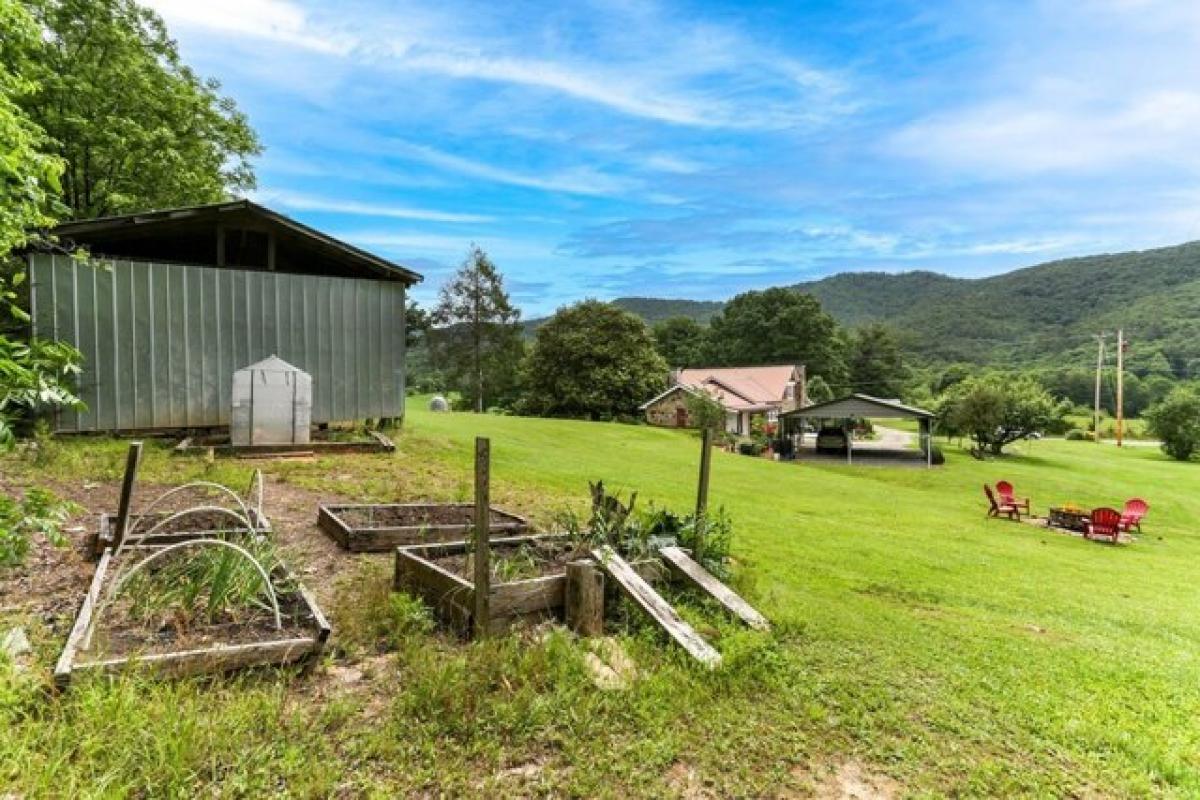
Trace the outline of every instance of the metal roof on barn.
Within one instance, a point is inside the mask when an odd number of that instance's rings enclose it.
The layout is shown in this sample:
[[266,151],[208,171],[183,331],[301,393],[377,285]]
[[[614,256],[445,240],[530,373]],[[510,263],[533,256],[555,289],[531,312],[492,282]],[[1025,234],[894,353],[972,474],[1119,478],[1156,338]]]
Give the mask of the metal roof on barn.
[[85,246],[93,255],[109,258],[263,270],[284,273],[398,281],[410,285],[423,280],[419,273],[342,241],[247,199],[68,222],[52,230],[64,245]]

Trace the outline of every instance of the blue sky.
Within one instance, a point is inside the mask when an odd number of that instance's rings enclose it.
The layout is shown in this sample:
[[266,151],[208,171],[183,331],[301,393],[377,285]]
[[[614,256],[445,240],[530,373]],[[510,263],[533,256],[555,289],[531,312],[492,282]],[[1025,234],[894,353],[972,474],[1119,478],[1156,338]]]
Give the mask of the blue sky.
[[651,296],[723,299],[741,290],[798,282],[845,270],[933,269],[957,275],[981,275],[1066,256],[1200,240],[1200,4],[1193,0],[879,1],[766,3],[658,2],[495,3],[309,2],[298,0],[151,0],[199,73],[219,79],[248,115],[264,141],[256,200],[425,273],[417,298],[427,303],[473,241],[490,252],[527,317],[583,297]]

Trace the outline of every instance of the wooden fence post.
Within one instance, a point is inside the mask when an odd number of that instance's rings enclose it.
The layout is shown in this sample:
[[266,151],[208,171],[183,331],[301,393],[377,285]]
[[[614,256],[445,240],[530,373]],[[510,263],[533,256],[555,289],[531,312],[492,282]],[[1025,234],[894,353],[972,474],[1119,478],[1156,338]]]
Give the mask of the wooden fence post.
[[696,533],[693,557],[698,561],[703,555],[708,499],[709,483],[711,467],[712,439],[712,428],[705,427],[702,433],[702,448],[699,471],[695,519],[695,529]]
[[142,454],[143,443],[138,441],[131,443],[127,453],[127,457],[114,533],[112,546],[114,553],[118,551],[127,534],[133,491]]
[[475,443],[475,517],[474,558],[474,600],[473,615],[474,633],[476,637],[483,637],[487,635],[489,625],[490,565],[489,533],[490,525],[490,439],[477,436]]
[[578,635],[587,637],[604,635],[604,594],[605,582],[603,573],[598,569],[596,563],[590,559],[583,559],[569,562],[566,567],[565,621],[568,628]]

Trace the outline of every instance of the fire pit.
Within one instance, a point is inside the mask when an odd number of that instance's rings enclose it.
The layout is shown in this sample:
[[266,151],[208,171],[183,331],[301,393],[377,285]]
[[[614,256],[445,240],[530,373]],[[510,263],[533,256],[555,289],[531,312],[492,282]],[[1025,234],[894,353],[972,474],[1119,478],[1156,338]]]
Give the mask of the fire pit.
[[1086,532],[1090,519],[1090,512],[1076,507],[1065,506],[1061,507],[1051,507],[1049,513],[1048,526],[1055,527],[1082,533]]

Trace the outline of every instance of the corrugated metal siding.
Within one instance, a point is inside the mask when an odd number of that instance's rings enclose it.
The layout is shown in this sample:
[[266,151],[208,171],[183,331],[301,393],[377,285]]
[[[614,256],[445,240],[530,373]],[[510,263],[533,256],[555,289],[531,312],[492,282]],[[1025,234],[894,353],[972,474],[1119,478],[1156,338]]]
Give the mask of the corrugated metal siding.
[[32,305],[35,335],[72,342],[85,357],[79,388],[88,410],[60,416],[59,430],[90,431],[222,426],[229,425],[233,371],[275,354],[313,376],[313,423],[403,416],[405,385],[404,287],[402,283],[128,261],[106,262],[101,266],[82,264],[66,256],[31,255]]

